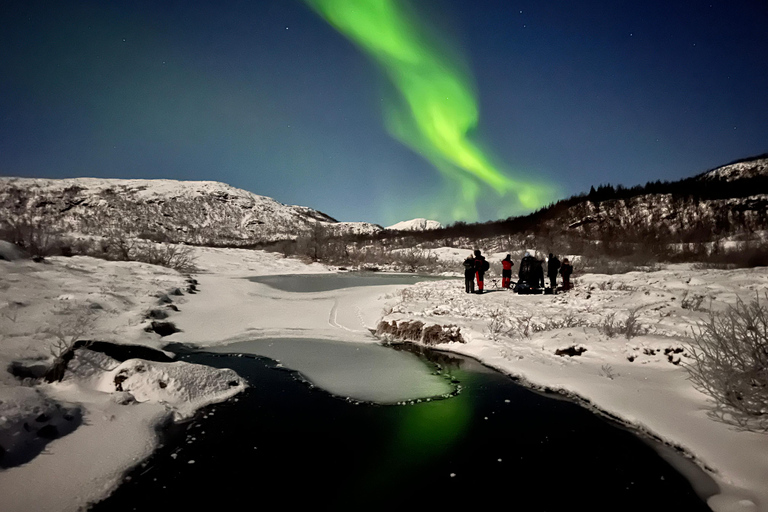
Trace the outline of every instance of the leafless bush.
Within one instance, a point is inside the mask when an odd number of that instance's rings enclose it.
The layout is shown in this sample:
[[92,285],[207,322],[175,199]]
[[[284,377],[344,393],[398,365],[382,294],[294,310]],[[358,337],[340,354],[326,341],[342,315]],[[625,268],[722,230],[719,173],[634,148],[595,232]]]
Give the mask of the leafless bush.
[[714,415],[747,429],[768,431],[768,308],[756,297],[749,304],[740,299],[723,313],[710,312],[708,319],[693,330],[693,339],[690,350],[693,361],[686,365],[690,379],[695,387],[711,397],[716,405]]
[[706,297],[702,295],[696,294],[692,294],[692,296],[689,296],[689,292],[686,290],[683,294],[681,301],[681,307],[684,309],[689,309],[693,311],[698,311],[702,310],[701,305]]
[[54,359],[50,369],[46,373],[45,378],[49,383],[62,380],[68,364],[73,357],[77,342],[92,328],[94,321],[93,310],[85,306],[73,306],[68,304],[54,311],[54,313],[58,318],[54,325],[43,330],[44,333],[51,335],[53,339],[50,348],[50,352]]
[[624,335],[628,341],[634,337],[644,334],[647,330],[642,325],[639,321],[638,316],[639,308],[635,308],[628,311],[627,319],[623,321],[615,319],[615,312],[610,313],[605,315],[600,323],[595,326],[599,332],[608,337],[612,338],[618,335]]
[[508,332],[511,333],[516,333],[524,338],[530,338],[533,330],[533,326],[532,324],[533,316],[531,315],[526,315],[518,317],[511,317],[510,321],[512,325]]
[[22,248],[31,256],[45,257],[61,253],[61,248],[63,244],[61,233],[37,221],[30,216],[23,215],[16,218],[7,218],[0,223],[0,238],[12,243]]
[[195,256],[192,248],[184,245],[163,244],[129,237],[113,230],[106,238],[94,238],[78,240],[71,244],[72,253],[84,255],[114,261],[137,261],[172,268],[180,272],[191,272],[195,270]]
[[629,310],[627,319],[624,324],[624,334],[627,340],[628,340],[643,333],[643,329],[638,318],[638,314],[640,307]]
[[587,326],[589,322],[577,316],[572,312],[568,312],[563,318],[550,318],[539,324],[534,324],[534,332],[540,332],[561,329],[566,329],[574,327]]
[[616,373],[615,374],[613,367],[609,364],[605,364],[601,366],[601,368],[600,375],[612,380],[620,374]]
[[602,322],[597,325],[596,327],[600,333],[610,338],[612,338],[619,334],[621,328],[619,323],[615,319],[615,313],[611,312],[603,317]]
[[132,255],[132,260],[158,265],[174,269],[181,272],[190,272],[195,270],[194,263],[195,259],[193,251],[191,247],[182,245],[160,244],[150,242],[146,242],[137,246]]
[[489,337],[492,341],[498,341],[499,337],[507,332],[508,330],[505,319],[505,315],[503,311],[499,309],[494,309],[489,314],[487,325],[487,329]]

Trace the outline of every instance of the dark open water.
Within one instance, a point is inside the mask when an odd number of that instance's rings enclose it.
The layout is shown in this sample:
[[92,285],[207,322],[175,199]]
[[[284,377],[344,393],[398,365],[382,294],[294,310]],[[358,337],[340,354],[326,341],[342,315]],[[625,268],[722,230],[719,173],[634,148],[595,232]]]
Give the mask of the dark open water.
[[496,509],[523,511],[707,511],[705,503],[693,491],[690,484],[645,442],[629,432],[571,402],[542,395],[517,385],[509,378],[474,361],[431,351],[418,351],[461,391],[453,398],[403,405],[378,405],[352,402],[312,387],[296,373],[279,367],[268,358],[234,357],[202,353],[182,355],[182,360],[234,369],[252,385],[235,399],[205,409],[192,421],[171,428],[162,447],[146,463],[134,469],[112,496],[92,508],[97,511],[154,510],[290,510],[321,507],[331,510],[461,510]]

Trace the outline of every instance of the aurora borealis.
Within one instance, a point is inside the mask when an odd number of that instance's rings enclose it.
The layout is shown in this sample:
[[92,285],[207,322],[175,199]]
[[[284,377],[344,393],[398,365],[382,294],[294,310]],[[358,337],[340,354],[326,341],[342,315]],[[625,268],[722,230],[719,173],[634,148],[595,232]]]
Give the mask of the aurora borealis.
[[686,177],[734,160],[768,151],[768,31],[768,10],[762,2],[588,2],[493,0],[265,0],[216,3],[200,0],[182,2],[62,0],[7,0],[0,7],[0,176],[160,178],[221,181],[286,203],[310,206],[342,220],[362,220],[386,225],[418,216],[446,222],[484,220],[519,214],[602,183],[627,185]]
[[557,196],[554,184],[533,184],[530,177],[513,179],[496,169],[481,149],[468,138],[468,133],[477,126],[479,114],[474,92],[460,70],[445,54],[441,54],[423,31],[418,30],[419,21],[409,18],[402,2],[395,0],[305,0],[331,24],[354,41],[378,62],[397,89],[400,97],[389,101],[386,106],[386,120],[390,133],[429,159],[449,181],[447,201],[454,206],[450,214],[455,219],[477,218],[476,203],[484,184],[502,196],[512,193],[523,211],[542,207]]

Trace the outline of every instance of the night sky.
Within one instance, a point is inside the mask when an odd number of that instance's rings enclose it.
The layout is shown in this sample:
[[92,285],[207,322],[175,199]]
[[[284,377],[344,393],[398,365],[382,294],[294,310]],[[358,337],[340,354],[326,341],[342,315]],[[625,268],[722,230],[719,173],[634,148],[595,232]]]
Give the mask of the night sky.
[[[390,0],[96,1],[0,1],[0,176],[156,178],[221,181],[286,203],[309,206],[344,221],[367,221],[385,225],[419,216],[447,222],[495,219],[521,213],[604,183],[629,185],[687,177],[734,160],[768,152],[768,4],[763,1],[622,1],[414,0],[407,4]],[[371,17],[389,4],[404,28],[402,33]],[[373,51],[395,48],[379,36],[379,28],[413,45],[385,55]],[[354,9],[345,31],[339,18]],[[425,128],[423,120],[440,122]]]

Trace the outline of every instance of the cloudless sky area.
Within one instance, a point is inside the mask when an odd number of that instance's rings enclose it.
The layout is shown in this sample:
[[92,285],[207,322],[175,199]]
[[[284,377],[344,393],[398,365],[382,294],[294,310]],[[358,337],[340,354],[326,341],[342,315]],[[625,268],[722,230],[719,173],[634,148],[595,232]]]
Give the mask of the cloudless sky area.
[[[386,109],[399,102],[407,118],[412,104],[393,76],[411,84],[413,74],[400,75],[375,57],[307,3],[334,4],[334,0],[159,1],[2,0],[0,8],[0,175],[28,177],[158,178],[219,181],[288,203],[310,206],[343,221],[365,221],[386,225],[420,216],[445,222],[487,220],[518,214],[605,183],[630,186],[656,180],[678,180],[741,158],[768,153],[768,4],[764,0],[720,1],[645,0],[641,1],[417,0],[392,4],[408,14],[407,25],[416,35],[437,74],[457,72],[479,114],[466,130],[467,143],[510,183],[533,182],[543,190],[536,205],[467,173],[449,157],[425,148],[427,134],[412,144],[393,131]],[[457,104],[449,96],[439,107],[424,100],[442,120]],[[411,69],[433,92],[430,75],[418,75],[430,65],[420,64]],[[362,37],[379,37],[361,28]],[[359,0],[361,5],[385,0]]]

